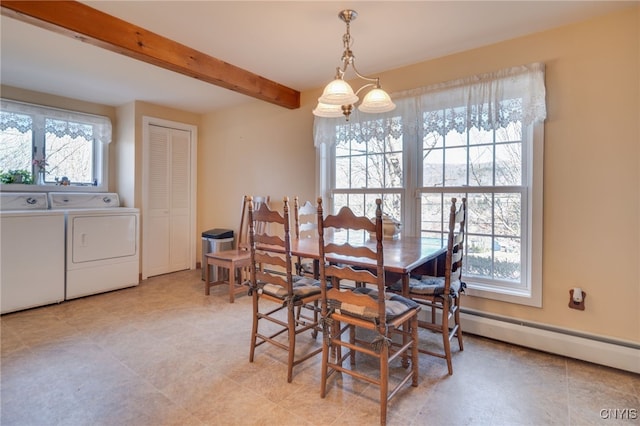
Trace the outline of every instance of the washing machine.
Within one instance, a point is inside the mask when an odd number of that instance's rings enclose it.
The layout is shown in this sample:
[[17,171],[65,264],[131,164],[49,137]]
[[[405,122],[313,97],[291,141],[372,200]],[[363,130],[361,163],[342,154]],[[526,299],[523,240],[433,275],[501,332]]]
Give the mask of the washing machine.
[[0,263],[0,313],[7,313],[60,302],[64,300],[65,288],[65,226],[64,212],[48,210],[47,193],[0,192]]
[[139,209],[135,208],[120,207],[118,193],[66,193],[50,192],[49,197],[50,209],[63,211],[65,215],[66,251],[66,300],[138,285],[140,267],[139,262],[140,245],[139,241],[140,227]]

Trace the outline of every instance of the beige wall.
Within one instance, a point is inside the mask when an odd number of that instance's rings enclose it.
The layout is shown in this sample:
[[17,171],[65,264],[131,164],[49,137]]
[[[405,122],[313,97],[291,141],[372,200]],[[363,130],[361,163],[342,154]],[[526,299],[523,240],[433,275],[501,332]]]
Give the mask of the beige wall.
[[[546,77],[548,116],[545,125],[543,295],[543,308],[535,308],[465,296],[464,305],[487,312],[572,330],[640,343],[640,251],[639,204],[640,192],[639,113],[639,8],[635,8],[593,20],[417,64],[382,74],[383,87],[390,93],[540,60],[546,64]],[[199,230],[215,227],[238,228],[241,196],[247,193],[262,193],[277,197],[299,194],[305,198],[315,198],[315,155],[312,140],[312,110],[319,90],[303,93],[301,110],[290,111],[262,103],[255,103],[204,116],[202,124],[204,134],[199,149]],[[585,311],[568,309],[569,289],[580,285],[587,294]]]
[[315,200],[315,153],[311,131],[313,121],[312,114],[307,109],[289,110],[262,102],[253,102],[248,105],[206,115],[202,123],[202,137],[198,149],[198,222],[199,232],[213,228],[228,228],[237,231],[239,226],[242,199],[244,195],[267,195],[271,197],[273,206],[281,206],[283,197],[287,196],[292,199],[296,195],[305,200]]

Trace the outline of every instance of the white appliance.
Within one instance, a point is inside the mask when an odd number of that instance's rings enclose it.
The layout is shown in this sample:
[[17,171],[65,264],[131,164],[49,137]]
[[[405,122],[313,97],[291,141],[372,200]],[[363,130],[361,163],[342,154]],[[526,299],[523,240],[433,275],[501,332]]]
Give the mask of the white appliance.
[[66,218],[66,300],[137,285],[139,281],[139,231],[140,227],[139,209],[120,207],[118,193],[49,193],[50,209],[64,211]]
[[1,262],[0,277],[0,313],[7,313],[64,301],[65,292],[65,256],[64,249],[65,233],[64,212],[48,210],[47,193],[32,193],[0,192],[0,238],[1,242],[0,255]]

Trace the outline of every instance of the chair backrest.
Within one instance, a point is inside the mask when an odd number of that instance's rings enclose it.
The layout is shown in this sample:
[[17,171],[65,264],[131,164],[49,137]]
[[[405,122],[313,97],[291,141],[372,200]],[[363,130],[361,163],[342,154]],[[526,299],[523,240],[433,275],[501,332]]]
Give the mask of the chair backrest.
[[297,195],[294,199],[295,235],[296,239],[305,238],[314,238],[317,234],[317,210],[310,201],[306,201],[303,205],[300,205]]
[[253,197],[248,197],[249,243],[249,247],[251,254],[251,278],[252,286],[256,286],[258,282],[282,287],[286,293],[291,294],[292,270],[290,244],[289,208],[287,196],[283,201],[283,214],[271,210],[266,203],[260,203],[254,210],[254,205],[251,201]]
[[459,289],[461,277],[464,250],[465,228],[467,212],[467,199],[462,197],[460,205],[456,207],[457,199],[452,197],[449,218],[449,228],[446,259],[445,262],[445,285],[444,294],[449,294],[451,285]]
[[[376,216],[374,221],[364,216],[356,216],[348,207],[342,207],[337,214],[324,216],[321,198],[318,198],[317,212],[320,262],[320,282],[326,283],[327,277],[331,277],[332,289],[323,286],[323,317],[327,314],[327,304],[336,301],[342,305],[357,306],[364,313],[363,317],[374,316],[381,327],[386,324],[385,309],[385,280],[382,237],[382,218],[381,199],[376,200]],[[340,280],[349,280],[356,283],[371,284],[375,285],[378,292],[378,301],[364,294],[356,294],[350,291],[341,291],[339,287]],[[375,239],[368,240],[361,240],[334,241],[330,235],[337,230],[356,231],[365,231],[370,234],[375,233]]]
[[243,198],[241,210],[241,218],[237,241],[237,248],[242,249],[248,249],[249,247],[248,231],[249,227],[248,210],[248,199],[251,198],[251,202],[254,210],[258,209],[263,204],[269,207],[270,203],[270,196],[251,196],[245,195]]

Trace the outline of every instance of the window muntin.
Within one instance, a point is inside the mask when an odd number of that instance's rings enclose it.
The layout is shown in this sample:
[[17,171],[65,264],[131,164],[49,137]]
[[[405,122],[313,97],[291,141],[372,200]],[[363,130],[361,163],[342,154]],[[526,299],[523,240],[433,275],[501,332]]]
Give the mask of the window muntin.
[[12,186],[4,189],[37,190],[41,185],[37,183],[36,177],[39,171],[44,171],[44,185],[53,185],[60,182],[63,176],[70,180],[71,186],[79,186],[87,190],[105,190],[107,186],[108,144],[111,140],[111,123],[107,117],[97,116],[18,102],[3,99],[0,114],[0,170],[23,170],[31,174],[36,185],[24,186]]

